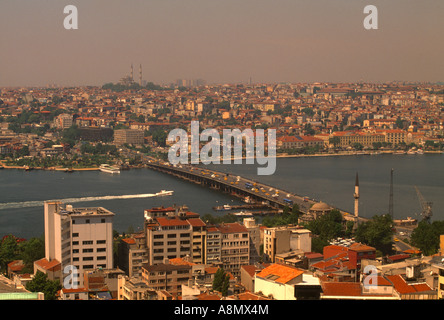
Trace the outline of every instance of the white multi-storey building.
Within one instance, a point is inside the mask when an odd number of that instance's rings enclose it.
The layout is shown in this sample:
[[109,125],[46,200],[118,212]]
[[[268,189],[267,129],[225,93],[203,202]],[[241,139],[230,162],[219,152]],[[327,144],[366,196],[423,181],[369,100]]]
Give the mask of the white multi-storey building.
[[73,266],[78,272],[78,281],[71,283],[83,287],[83,276],[85,272],[100,268],[105,269],[113,269],[113,221],[114,213],[102,207],[86,208],[74,208],[70,205],[65,205],[61,202],[57,201],[46,201],[44,205],[45,235],[45,257],[46,261],[51,262],[55,260],[60,262],[61,272],[73,274]]

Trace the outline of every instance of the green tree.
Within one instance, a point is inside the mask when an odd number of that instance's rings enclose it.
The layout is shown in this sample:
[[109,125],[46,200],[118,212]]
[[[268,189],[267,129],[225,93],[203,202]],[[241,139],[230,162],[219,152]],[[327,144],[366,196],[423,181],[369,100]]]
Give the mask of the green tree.
[[49,280],[47,275],[40,271],[37,272],[32,280],[26,284],[26,289],[31,292],[40,292],[44,293],[45,300],[55,300],[57,293],[62,287],[59,281],[55,281]]
[[212,286],[213,290],[221,292],[223,296],[227,296],[228,295],[229,281],[229,275],[225,272],[223,268],[219,268],[216,272],[213,282]]
[[394,233],[393,228],[393,221],[390,215],[386,214],[387,215],[376,215],[370,220],[363,223],[359,225],[356,231],[356,240],[360,242],[364,243],[370,246],[374,247],[384,255],[392,253],[392,238]]
[[23,261],[25,265],[25,270],[22,271],[25,273],[27,272],[32,273],[33,271],[33,263],[38,260],[45,256],[45,247],[44,240],[43,236],[39,238],[32,238],[26,241],[19,243],[18,246],[20,257]]
[[337,147],[340,143],[340,138],[337,136],[329,138],[329,143],[334,145],[334,147]]
[[414,229],[411,236],[411,244],[416,247],[420,249],[424,255],[432,255],[438,252],[440,245],[440,235],[444,234],[444,221],[434,221],[432,224],[424,220],[419,223],[417,228]]
[[323,215],[317,219],[309,222],[306,226],[313,234],[318,236],[320,242],[324,243],[328,242],[333,239],[344,235],[344,232],[342,224],[342,216],[340,212],[336,209],[328,213]]
[[15,237],[11,235],[9,235],[2,240],[0,244],[0,271],[2,272],[6,272],[8,263],[9,263],[15,260],[19,259],[18,248],[18,246],[17,241]]

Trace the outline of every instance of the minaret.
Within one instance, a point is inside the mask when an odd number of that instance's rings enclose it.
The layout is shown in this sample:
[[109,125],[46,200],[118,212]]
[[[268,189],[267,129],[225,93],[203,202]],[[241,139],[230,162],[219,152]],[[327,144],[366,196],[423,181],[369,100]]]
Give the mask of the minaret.
[[142,66],[140,63],[139,70],[139,85],[142,86]]
[[359,212],[359,196],[360,198],[359,191],[359,182],[358,173],[356,173],[355,187],[354,198],[354,210],[355,222],[355,226],[356,226],[358,222]]
[[134,80],[133,75],[133,64],[131,64],[131,72],[130,77],[132,82]]

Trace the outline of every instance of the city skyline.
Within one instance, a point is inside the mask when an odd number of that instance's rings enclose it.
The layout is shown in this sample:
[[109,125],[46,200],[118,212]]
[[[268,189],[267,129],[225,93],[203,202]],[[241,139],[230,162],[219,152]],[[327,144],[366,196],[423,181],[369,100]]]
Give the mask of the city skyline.
[[[333,3],[324,0],[313,3],[306,1],[297,2],[284,0],[277,3],[268,0],[235,2],[230,0],[219,3],[204,1],[163,1],[159,3],[136,1],[124,4],[119,1],[71,1],[65,4],[50,0],[43,3],[29,3],[25,1],[6,1],[2,2],[0,37],[5,45],[2,51],[0,82],[1,87],[55,85],[64,86],[102,85],[109,82],[118,82],[120,78],[128,74],[131,63],[137,67],[143,65],[143,80],[160,84],[172,83],[177,79],[204,79],[208,83],[248,83],[251,77],[253,83],[356,82],[390,82],[395,81],[438,82],[443,81],[444,64],[441,58],[444,47],[441,40],[444,23],[441,17],[444,10],[443,4],[430,1],[416,2],[412,1],[372,2],[378,9],[379,30],[367,30],[363,27],[364,7],[370,3],[359,2],[351,4],[342,0]],[[78,8],[79,30],[63,29],[63,8],[70,4]]]

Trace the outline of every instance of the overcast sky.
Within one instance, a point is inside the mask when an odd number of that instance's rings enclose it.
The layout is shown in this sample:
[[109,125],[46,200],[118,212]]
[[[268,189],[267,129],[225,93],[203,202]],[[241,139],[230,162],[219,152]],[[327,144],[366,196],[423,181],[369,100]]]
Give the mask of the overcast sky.
[[[366,81],[370,82],[401,81],[444,81],[444,1],[439,0],[253,0],[14,0],[0,0],[0,86],[101,85],[107,82],[117,82],[122,77],[129,74],[132,62],[137,79],[139,64],[143,65],[143,79],[156,83],[169,83],[181,78],[203,78],[209,83],[235,83],[248,82],[251,76],[254,82],[314,82],[318,81],[341,82]],[[379,30],[367,30],[363,28],[364,7],[371,4],[378,8]],[[66,5],[74,5],[78,8],[79,30],[66,30],[63,26],[64,15],[63,10]]]

